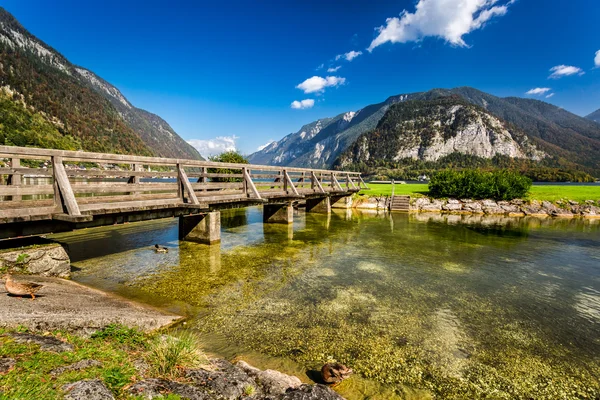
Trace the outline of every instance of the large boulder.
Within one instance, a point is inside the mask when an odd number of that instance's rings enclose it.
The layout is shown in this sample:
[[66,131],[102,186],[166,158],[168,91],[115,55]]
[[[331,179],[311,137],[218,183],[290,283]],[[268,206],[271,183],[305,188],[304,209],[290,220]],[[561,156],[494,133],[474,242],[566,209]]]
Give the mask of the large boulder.
[[264,393],[268,395],[277,395],[286,393],[289,389],[296,389],[302,385],[300,379],[294,376],[287,375],[278,371],[268,369],[263,371],[251,366],[243,361],[239,361],[235,364],[246,372],[250,376],[254,378],[256,382],[260,385]]
[[204,369],[197,369],[187,370],[185,376],[193,382],[194,386],[204,389],[207,393],[218,394],[219,397],[228,400],[235,400],[244,396],[244,394],[250,391],[257,395],[261,393],[259,385],[241,368],[221,359],[211,360],[211,364],[210,368]]
[[30,274],[53,277],[70,278],[71,269],[69,257],[62,245],[55,243],[44,245],[39,245],[21,249],[8,250],[0,253],[0,268],[6,268],[16,273]]
[[344,398],[328,387],[322,384],[310,385],[304,384],[297,389],[286,393],[276,398],[279,400],[344,400]]
[[207,393],[203,390],[192,385],[164,379],[147,379],[135,383],[126,390],[129,394],[138,398],[148,399],[163,398],[165,394],[172,393],[184,399],[195,400],[210,400],[218,398],[218,396]]

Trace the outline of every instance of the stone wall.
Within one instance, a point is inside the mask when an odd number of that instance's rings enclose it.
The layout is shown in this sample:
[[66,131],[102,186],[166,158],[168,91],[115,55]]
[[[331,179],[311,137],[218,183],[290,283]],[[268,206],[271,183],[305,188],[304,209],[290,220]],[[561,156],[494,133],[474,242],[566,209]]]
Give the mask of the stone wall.
[[[437,199],[425,197],[411,198],[410,211],[415,212],[434,212],[464,214],[479,214],[513,216],[542,216],[565,217],[577,217],[600,218],[600,202],[589,200],[581,204],[575,201],[559,201],[555,203],[534,200],[528,201],[517,199],[510,201],[478,200],[462,199]],[[384,210],[389,207],[389,197],[369,197],[363,196],[354,201],[353,208],[361,209]]]
[[65,250],[60,244],[53,243],[51,244],[39,245],[17,249],[4,250],[0,252],[0,269],[7,269],[10,273],[29,274],[54,277],[69,278],[71,270],[70,261],[69,257]]
[[517,216],[538,216],[571,217],[579,216],[584,217],[596,217],[600,218],[600,205],[592,200],[589,200],[582,204],[575,201],[558,201],[557,204],[546,201],[541,202],[536,200],[528,201],[517,199],[511,201],[507,201],[456,199],[434,199],[425,197],[421,197],[411,200],[411,211],[422,212],[470,213],[477,214]]

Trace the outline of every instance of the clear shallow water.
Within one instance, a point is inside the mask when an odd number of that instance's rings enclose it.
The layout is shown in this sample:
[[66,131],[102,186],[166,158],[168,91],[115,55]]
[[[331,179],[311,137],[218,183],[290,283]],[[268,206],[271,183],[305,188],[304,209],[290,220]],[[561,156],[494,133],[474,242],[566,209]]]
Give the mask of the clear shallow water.
[[[201,334],[209,352],[228,357],[239,356],[264,368],[276,368],[301,376],[331,359],[345,363],[358,373],[335,389],[350,399],[437,398],[593,398],[600,395],[600,220],[507,218],[499,217],[350,213],[296,215],[294,226],[263,226],[260,208],[224,212],[221,248],[177,241],[177,220],[166,220],[95,229],[55,236],[69,245],[77,281],[191,316],[185,327]],[[172,247],[168,254],[156,254],[149,248],[156,242]]]

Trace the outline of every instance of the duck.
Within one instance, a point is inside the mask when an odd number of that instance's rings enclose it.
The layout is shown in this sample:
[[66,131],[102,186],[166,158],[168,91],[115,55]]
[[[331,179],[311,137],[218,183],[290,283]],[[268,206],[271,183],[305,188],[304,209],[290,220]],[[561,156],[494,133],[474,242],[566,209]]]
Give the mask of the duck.
[[35,293],[41,289],[43,285],[31,282],[18,282],[13,280],[11,274],[6,274],[1,278],[5,279],[5,287],[8,293],[13,295],[22,296],[30,295],[32,300],[36,299],[35,298]]
[[155,244],[154,247],[155,252],[160,253],[168,253],[168,248],[163,246],[158,245],[160,244]]
[[349,377],[353,372],[353,370],[340,363],[326,363],[321,370],[321,376],[323,381],[328,384],[339,384],[343,380]]

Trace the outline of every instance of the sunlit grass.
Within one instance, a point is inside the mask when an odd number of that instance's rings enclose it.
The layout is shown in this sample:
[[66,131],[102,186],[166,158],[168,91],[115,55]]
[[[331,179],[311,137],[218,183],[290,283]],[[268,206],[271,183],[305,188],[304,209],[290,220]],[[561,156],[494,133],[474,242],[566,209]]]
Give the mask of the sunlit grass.
[[[554,202],[563,199],[581,202],[588,200],[600,201],[600,185],[588,186],[552,185],[533,185],[526,199],[530,200],[549,201]],[[428,184],[396,184],[394,188],[395,195],[409,195],[412,197],[427,195],[428,191]],[[360,193],[367,196],[389,196],[392,192],[392,184],[368,184],[370,190],[364,190]]]

